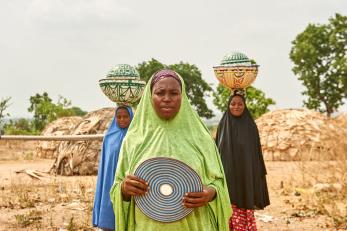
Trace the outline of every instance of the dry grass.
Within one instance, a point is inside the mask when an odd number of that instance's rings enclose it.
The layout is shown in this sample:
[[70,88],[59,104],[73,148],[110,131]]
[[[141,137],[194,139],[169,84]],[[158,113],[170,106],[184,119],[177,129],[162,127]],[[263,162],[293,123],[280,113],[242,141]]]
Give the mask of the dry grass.
[[31,225],[35,225],[35,228],[39,229],[42,228],[42,222],[41,224],[42,216],[42,211],[37,210],[33,209],[35,210],[31,210],[25,214],[21,214],[15,215],[15,217],[16,221],[19,226],[20,227],[25,228]]
[[32,160],[36,147],[37,141],[28,141],[24,142],[12,140],[0,140],[0,161],[15,160],[20,160],[24,159],[28,160]]
[[[273,222],[267,223],[258,221],[259,229],[272,231],[285,230],[328,230],[347,229],[347,174],[347,160],[346,147],[335,145],[341,150],[331,158],[326,158],[333,154],[328,150],[317,150],[312,148],[309,153],[302,152],[302,155],[313,155],[323,157],[317,161],[277,162],[268,162],[268,180],[270,193],[271,205],[261,213],[273,216]],[[96,176],[76,176],[70,177],[52,176],[46,180],[39,181],[30,179],[27,175],[22,174],[16,175],[10,172],[21,169],[48,169],[52,161],[42,160],[35,160],[30,154],[26,155],[22,153],[18,161],[14,161],[9,157],[5,156],[0,167],[0,218],[0,230],[93,230],[91,220]],[[324,184],[329,186],[319,190],[315,189],[316,184]],[[329,159],[335,161],[325,161]]]
[[[337,229],[347,229],[347,150],[347,145],[343,145],[336,143],[338,151],[334,152],[334,156],[327,150],[323,150],[319,153],[315,153],[323,160],[313,161],[302,161],[298,162],[301,177],[295,181],[297,187],[295,192],[301,200],[293,204],[295,211],[292,216],[306,216],[325,215],[332,219],[332,226]],[[325,159],[334,159],[334,161],[322,161]]]
[[42,226],[46,230],[57,230],[61,229],[68,230],[93,230],[92,225],[91,218],[94,195],[95,179],[87,177],[68,178],[64,177],[53,177],[49,179],[41,181],[35,181],[31,180],[26,177],[27,181],[21,181],[19,177],[13,177],[9,185],[4,186],[0,192],[0,209],[9,211],[10,216],[7,229],[28,230],[41,230]]

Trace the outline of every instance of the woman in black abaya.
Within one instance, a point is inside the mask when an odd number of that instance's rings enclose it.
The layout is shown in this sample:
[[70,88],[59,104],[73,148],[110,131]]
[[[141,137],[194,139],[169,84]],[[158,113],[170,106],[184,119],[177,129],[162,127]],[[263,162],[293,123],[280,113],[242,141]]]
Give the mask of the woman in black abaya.
[[270,204],[266,180],[266,170],[261,148],[258,129],[246,105],[245,99],[241,94],[235,93],[229,98],[229,108],[224,114],[219,124],[217,132],[216,141],[221,157],[227,181],[230,199],[232,204],[233,214],[229,221],[230,230],[240,231],[243,230],[256,230],[256,222],[254,216],[254,210],[263,208]]

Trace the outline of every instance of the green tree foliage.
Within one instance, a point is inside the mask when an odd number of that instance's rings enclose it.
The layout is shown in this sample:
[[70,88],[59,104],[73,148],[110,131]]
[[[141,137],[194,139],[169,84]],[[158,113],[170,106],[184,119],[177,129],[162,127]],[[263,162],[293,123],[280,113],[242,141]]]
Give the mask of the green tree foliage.
[[[259,89],[256,88],[252,86],[251,86],[246,89],[246,103],[249,110],[252,115],[255,119],[262,115],[263,114],[269,111],[268,107],[275,104],[275,101],[271,98],[266,98],[265,93]],[[213,102],[219,110],[223,112],[227,110],[228,106],[228,102],[231,94],[231,90],[230,89],[223,86],[223,85],[219,84],[217,87],[217,91],[213,94],[214,97]]]
[[275,105],[275,101],[271,98],[266,98],[265,93],[259,89],[256,88],[251,86],[247,88],[246,93],[247,91],[247,106],[250,112],[255,119],[259,117],[263,114],[269,111],[268,107],[271,105]]
[[336,13],[335,17],[330,18],[328,24],[309,24],[303,32],[297,35],[296,39],[292,42],[293,46],[290,52],[290,57],[294,64],[293,71],[302,82],[306,89],[301,93],[308,97],[303,103],[307,108],[317,110],[325,113],[329,116],[334,112],[342,105],[347,96],[347,17]]
[[81,108],[74,106],[70,108],[69,109],[73,115],[78,116],[83,116],[87,114],[87,112],[82,110]]
[[48,122],[54,120],[56,117],[55,109],[55,105],[56,104],[52,103],[52,99],[49,97],[47,92],[45,92],[41,95],[37,93],[35,96],[30,96],[30,106],[28,109],[29,112],[33,112],[34,113],[34,117],[33,124],[35,130],[37,130],[41,131],[45,126]]
[[33,129],[33,122],[28,119],[20,118],[22,119],[14,120],[16,121],[10,120],[8,124],[7,122],[4,127],[4,131],[6,135],[35,135],[40,134],[40,131],[34,130]]
[[49,97],[47,92],[44,92],[42,95],[38,94],[30,97],[30,106],[27,111],[34,113],[33,126],[33,130],[42,131],[46,124],[58,118],[68,116],[83,115],[87,113],[77,107],[70,107],[72,102],[61,96],[60,95],[57,103],[53,103],[51,98]]
[[168,67],[157,60],[152,58],[151,60],[142,62],[143,63],[138,64],[138,65],[136,68],[140,75],[141,79],[146,80],[144,81],[148,82],[151,76],[157,71]]
[[163,64],[157,60],[152,58],[152,59],[146,62],[140,63],[136,68],[140,74],[141,78],[148,81],[153,74],[157,71],[164,68],[168,68],[173,70],[180,74],[184,81],[186,86],[186,91],[190,102],[200,116],[206,118],[211,118],[214,116],[212,110],[209,109],[203,97],[208,95],[212,90],[211,86],[204,81],[201,74],[200,70],[195,66],[187,63],[181,62],[177,64],[167,65]]
[[10,104],[11,97],[7,97],[5,98],[0,100],[0,136],[1,134],[2,127],[4,123],[4,119],[6,116],[10,116],[10,114],[6,112],[7,108],[11,105]]

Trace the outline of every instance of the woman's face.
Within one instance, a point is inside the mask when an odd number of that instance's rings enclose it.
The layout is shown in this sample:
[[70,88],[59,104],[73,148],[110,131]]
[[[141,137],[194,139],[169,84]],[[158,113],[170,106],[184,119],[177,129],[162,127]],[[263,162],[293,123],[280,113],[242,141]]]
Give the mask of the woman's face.
[[239,96],[234,96],[231,101],[229,107],[230,113],[234,116],[238,117],[241,116],[244,111],[245,107],[245,105],[242,98]]
[[174,118],[179,111],[181,104],[182,97],[181,92],[181,88],[179,82],[173,78],[169,77],[168,78],[164,78],[160,80],[153,86],[152,93],[152,100],[155,111],[160,118],[167,120]]
[[128,111],[129,110],[123,109],[125,108],[121,108],[117,110],[116,115],[117,123],[120,128],[127,128],[130,124],[131,120],[130,115]]

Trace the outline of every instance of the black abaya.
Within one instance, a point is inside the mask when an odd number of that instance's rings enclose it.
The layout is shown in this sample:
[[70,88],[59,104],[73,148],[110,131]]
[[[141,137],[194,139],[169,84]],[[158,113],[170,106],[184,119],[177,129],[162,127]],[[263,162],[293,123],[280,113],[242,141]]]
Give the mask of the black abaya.
[[[221,157],[226,177],[231,203],[236,205],[238,208],[251,209],[262,209],[270,204],[266,179],[266,170],[261,148],[258,129],[250,113],[245,105],[245,109],[241,116],[237,117],[231,115],[229,108],[224,114],[219,124],[217,132],[216,141]],[[230,100],[228,105],[230,105],[231,98]]]

